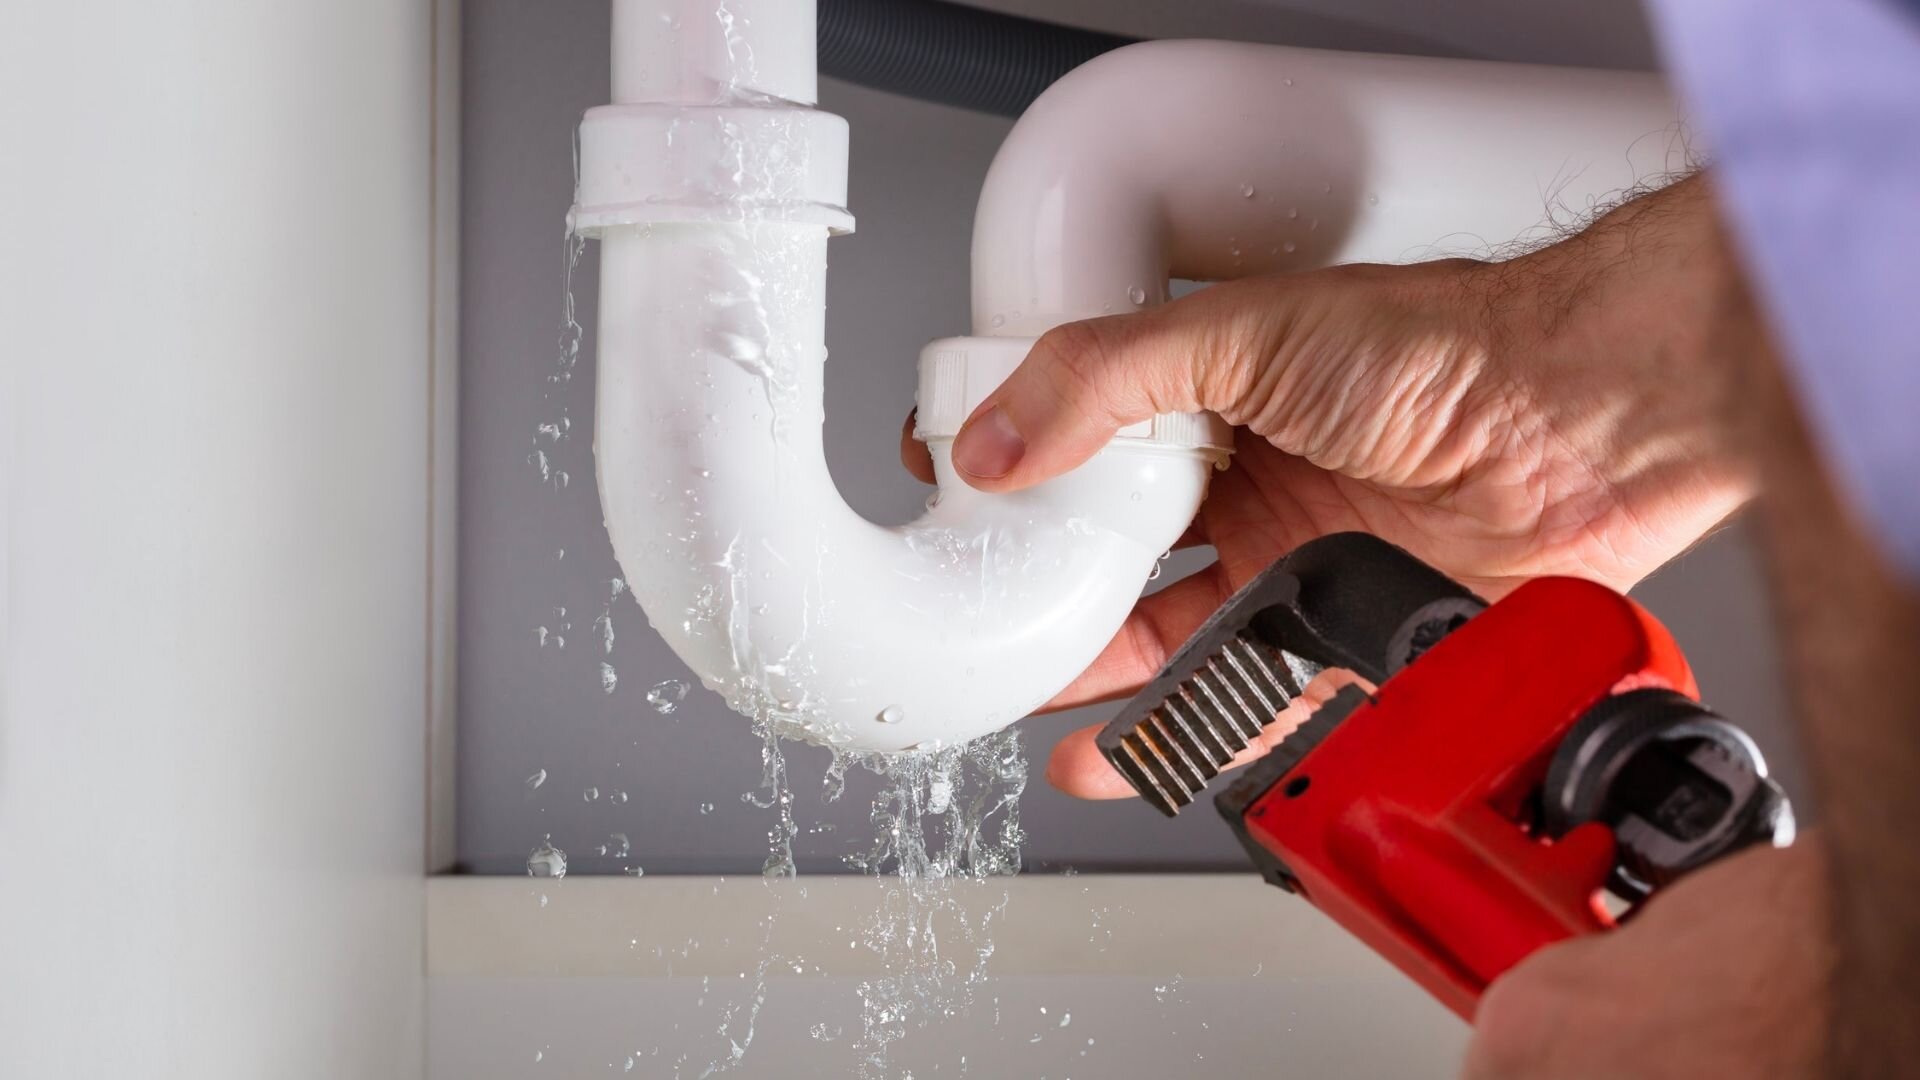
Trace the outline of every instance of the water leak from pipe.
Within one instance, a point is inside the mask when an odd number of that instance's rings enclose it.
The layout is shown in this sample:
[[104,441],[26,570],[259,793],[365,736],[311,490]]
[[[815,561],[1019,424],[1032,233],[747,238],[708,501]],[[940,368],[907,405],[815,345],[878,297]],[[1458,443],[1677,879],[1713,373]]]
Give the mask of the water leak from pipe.
[[[828,803],[842,798],[849,770],[877,777],[878,791],[867,810],[871,836],[850,842],[847,865],[875,879],[874,906],[848,927],[848,948],[870,952],[880,972],[857,986],[861,1018],[858,1032],[816,1025],[817,1040],[842,1040],[857,1055],[860,1078],[884,1078],[904,1038],[972,1007],[994,951],[993,930],[1009,900],[995,881],[1019,872],[1023,837],[1017,805],[1028,776],[1019,733],[1005,731],[958,746],[928,745],[894,755],[833,750],[821,795]],[[760,741],[760,783],[741,800],[769,814],[762,874],[773,889],[774,908],[750,929],[759,940],[758,959],[726,994],[703,983],[702,1002],[714,997],[711,1056],[705,1039],[677,1048],[657,1046],[609,1063],[626,1071],[678,1048],[672,1075],[706,1077],[731,1071],[748,1057],[772,972],[806,973],[807,959],[780,953],[774,938],[788,897],[804,897],[793,855],[796,837],[826,833],[832,825],[803,826],[788,768],[785,736],[832,744],[815,725],[824,705],[809,695],[808,637],[829,609],[828,598],[805,595],[798,642],[777,657],[756,653],[751,624],[771,613],[753,594],[756,575],[814,573],[806,558],[756,549],[735,537],[712,580],[682,615],[688,634],[712,635],[732,649],[740,679],[707,685],[750,718]],[[818,427],[818,410],[801,402],[793,373],[820,358],[799,356],[773,332],[769,311],[800,303],[745,272],[711,281],[707,303],[735,333],[718,336],[709,355],[691,357],[697,378],[717,364],[747,371],[758,383],[775,443],[788,450],[800,425]],[[582,498],[590,484],[570,492],[570,475],[590,476],[588,450],[574,436],[575,380],[584,335],[572,289],[586,240],[570,229],[565,238],[565,290],[556,355],[542,385],[543,413],[533,428],[527,463],[548,493]],[[975,536],[929,527],[908,539],[934,563],[979,568],[965,584],[969,611],[992,604],[1007,584],[1036,561],[1032,546],[987,529]],[[609,580],[593,629],[599,686],[613,701],[621,701],[614,619],[626,580]],[[704,509],[693,491],[655,492],[654,499],[680,503],[686,519],[658,539],[667,549],[692,551],[703,530]],[[735,206],[740,242],[801,258],[792,232],[756,227],[750,207]],[[566,875],[567,855],[546,835],[527,859],[530,876],[556,878]],[[690,692],[683,678],[654,682],[643,698],[654,714],[673,714]],[[561,649],[572,623],[563,604],[553,603],[535,638],[541,647]],[[580,841],[595,856],[628,859],[635,848],[628,832]],[[597,786],[580,793],[588,804],[625,803],[624,790],[601,800]],[[897,706],[881,709],[874,722],[893,725],[907,719]],[[543,768],[523,786],[531,797],[548,779]],[[723,34],[733,33],[724,4],[718,14]],[[751,92],[731,85],[726,96],[746,100]],[[816,562],[829,556],[823,541],[811,553]],[[751,71],[751,52],[738,58]]]

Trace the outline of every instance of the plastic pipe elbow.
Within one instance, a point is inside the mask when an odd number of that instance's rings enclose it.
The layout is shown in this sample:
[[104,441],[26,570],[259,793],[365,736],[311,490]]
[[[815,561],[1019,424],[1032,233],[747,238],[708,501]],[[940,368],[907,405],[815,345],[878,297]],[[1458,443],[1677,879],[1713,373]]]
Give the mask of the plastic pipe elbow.
[[1153,41],[1107,52],[1058,81],[1021,117],[994,160],[981,195],[973,240],[973,332],[1034,337],[1061,323],[1149,306],[1168,298],[1169,279],[1211,281],[1351,262],[1407,262],[1453,254],[1477,254],[1533,236],[1550,237],[1599,201],[1693,166],[1677,112],[1661,81],[1649,74],[1341,52],[1220,41]]
[[[679,656],[738,711],[771,720],[785,734],[857,750],[888,751],[961,741],[1005,727],[1054,695],[1099,653],[1125,618],[1152,566],[1192,519],[1217,454],[1133,440],[1118,443],[1068,475],[1011,496],[977,492],[952,473],[945,436],[930,440],[940,489],[921,520],[895,529],[872,525],[844,506],[827,471],[821,441],[826,230],[817,226],[760,224],[732,226],[678,224],[618,229],[602,236],[601,310],[595,446],[606,522],[635,598]],[[938,359],[952,349],[929,349],[929,370],[946,370]]]

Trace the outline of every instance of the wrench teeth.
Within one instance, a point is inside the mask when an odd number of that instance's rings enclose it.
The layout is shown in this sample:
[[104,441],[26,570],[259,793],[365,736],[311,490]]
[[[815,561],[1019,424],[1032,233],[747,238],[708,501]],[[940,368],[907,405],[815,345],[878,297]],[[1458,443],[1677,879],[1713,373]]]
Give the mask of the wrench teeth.
[[1287,667],[1273,650],[1243,632],[1228,638],[1212,650],[1185,650],[1157,686],[1165,687],[1163,696],[1155,703],[1136,701],[1142,707],[1104,729],[1097,741],[1105,755],[1147,801],[1171,817],[1193,802],[1222,769],[1247,748],[1300,691]]
[[[1426,646],[1487,606],[1485,602],[1405,551],[1366,533],[1339,533],[1311,540],[1279,558],[1241,585],[1180,646],[1152,680],[1096,735],[1096,746],[1148,802],[1170,817],[1197,798],[1213,779],[1253,745],[1314,678],[1327,669],[1348,670],[1376,687],[1418,657]],[[1296,731],[1271,747],[1287,758],[1300,756],[1311,741]],[[1356,710],[1368,696],[1357,690],[1335,696]],[[1316,726],[1309,720],[1300,730],[1330,731],[1332,718]]]

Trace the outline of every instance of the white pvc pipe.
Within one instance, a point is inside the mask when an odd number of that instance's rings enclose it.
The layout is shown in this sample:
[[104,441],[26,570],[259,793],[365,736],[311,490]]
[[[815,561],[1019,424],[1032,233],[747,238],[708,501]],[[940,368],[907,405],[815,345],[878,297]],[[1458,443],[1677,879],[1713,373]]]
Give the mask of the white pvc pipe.
[[866,749],[890,750],[981,735],[1025,715],[1091,661],[1124,617],[1154,561],[1176,539],[1203,493],[1209,463],[1202,455],[1145,448],[1110,451],[1070,476],[1019,496],[991,497],[955,480],[940,445],[941,495],[921,521],[895,530],[873,526],[845,507],[827,471],[821,443],[825,230],[814,226],[764,225],[729,227],[660,225],[603,238],[596,451],[606,521],[632,589],[656,628],[702,679],[742,712],[780,717],[794,735]]
[[755,97],[809,105],[817,99],[817,67],[815,62],[816,10],[811,0],[612,0],[611,23],[612,69],[612,102],[617,104],[663,102],[706,104],[737,97]]
[[[766,35],[735,11],[726,27],[734,66],[652,86],[656,99],[593,110],[582,128],[582,191],[574,223],[602,241],[596,452],[603,505],[616,552],[650,621],[700,677],[740,711],[773,719],[788,734],[858,749],[883,751],[967,739],[1007,725],[1055,694],[1116,632],[1157,558],[1190,522],[1225,440],[1216,420],[1173,416],[1136,426],[1073,473],[1016,495],[984,495],[954,477],[947,455],[959,423],[1023,356],[1032,338],[1061,321],[1164,299],[1169,275],[1223,278],[1287,262],[1321,262],[1339,253],[1416,254],[1460,225],[1504,241],[1540,220],[1553,177],[1572,177],[1560,195],[1578,200],[1629,182],[1608,165],[1672,121],[1663,96],[1646,78],[1450,62],[1343,57],[1220,43],[1169,43],[1125,49],[1064,80],[1018,125],[992,171],[976,223],[975,334],[934,343],[923,356],[920,430],[934,456],[940,491],[921,521],[889,530],[859,519],[837,495],[821,447],[826,237],[852,226],[844,211],[844,126],[815,111],[732,92],[753,75],[737,59],[800,51],[812,67],[812,35]],[[1467,134],[1513,79],[1574,117],[1573,132],[1516,142]],[[712,0],[617,0],[626,27],[716,20]],[[1313,109],[1296,106],[1278,64],[1313,73]],[[1602,87],[1621,96],[1606,109],[1585,100]]]
[[1036,336],[1056,324],[1164,302],[1169,278],[1208,281],[1351,262],[1408,262],[1451,254],[1478,254],[1538,231],[1553,210],[1568,215],[1685,165],[1675,107],[1659,80],[1646,74],[1326,51],[1216,41],[1167,41],[1135,45],[1097,58],[1057,82],[1022,116],[993,163],[981,196],[973,243],[974,333]]

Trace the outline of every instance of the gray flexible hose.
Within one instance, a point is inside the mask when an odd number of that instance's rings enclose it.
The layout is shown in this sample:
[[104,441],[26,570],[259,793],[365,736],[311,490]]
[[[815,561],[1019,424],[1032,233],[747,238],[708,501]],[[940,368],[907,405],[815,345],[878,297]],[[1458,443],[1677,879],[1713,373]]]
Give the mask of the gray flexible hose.
[[987,11],[944,0],[818,0],[818,52],[821,73],[857,84],[919,99],[1005,116],[1017,116],[1045,89],[1064,74],[1097,55],[1133,43],[1135,39]]

